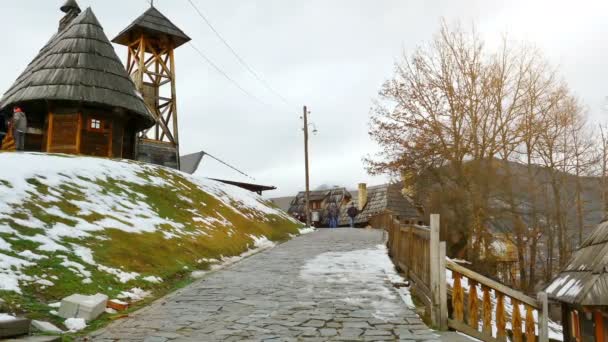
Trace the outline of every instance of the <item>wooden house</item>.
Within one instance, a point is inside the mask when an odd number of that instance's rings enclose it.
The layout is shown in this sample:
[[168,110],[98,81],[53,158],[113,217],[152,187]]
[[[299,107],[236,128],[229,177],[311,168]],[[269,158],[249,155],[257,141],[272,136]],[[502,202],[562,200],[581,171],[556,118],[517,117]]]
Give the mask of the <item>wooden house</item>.
[[398,183],[386,184],[368,187],[363,183],[359,185],[357,194],[347,204],[342,207],[339,223],[342,226],[349,225],[349,219],[347,211],[351,204],[358,208],[359,212],[355,219],[355,226],[364,227],[371,225],[375,228],[384,228],[385,222],[389,215],[399,219],[401,222],[415,224],[422,220],[423,215],[423,211],[421,207],[416,205],[403,191],[403,184],[399,181]]
[[597,226],[593,232],[575,252],[563,270],[545,289],[550,299],[561,304],[564,341],[570,342],[589,341],[601,342],[608,341],[608,221],[605,220]]
[[139,93],[92,10],[81,11],[75,0],[69,0],[61,8],[65,15],[60,22],[59,29],[7,91],[0,101],[0,111],[9,116],[14,106],[19,105],[27,113],[28,125],[25,150],[30,151],[91,155],[93,156],[135,159],[137,133],[155,125],[156,121]]
[[[329,224],[328,211],[330,204],[335,203],[340,211],[344,210],[346,203],[350,202],[352,196],[346,188],[340,187],[330,189],[311,191],[309,193],[310,208],[313,218],[318,216],[318,224],[322,226],[328,226]],[[288,210],[288,213],[304,222],[306,221],[306,216],[305,212],[306,204],[306,199],[305,192],[303,191],[298,193],[292,201]]]

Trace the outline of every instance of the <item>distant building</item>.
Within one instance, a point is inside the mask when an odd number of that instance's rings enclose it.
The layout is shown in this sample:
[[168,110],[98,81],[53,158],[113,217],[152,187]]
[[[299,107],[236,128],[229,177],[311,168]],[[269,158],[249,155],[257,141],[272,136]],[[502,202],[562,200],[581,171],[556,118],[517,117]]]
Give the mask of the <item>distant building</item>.
[[[332,189],[311,191],[309,193],[310,209],[313,222],[317,222],[319,226],[327,227],[329,224],[328,211],[330,204],[335,203],[341,211],[344,210],[346,204],[350,201],[352,196],[346,188],[337,187]],[[288,213],[304,222],[306,221],[306,199],[305,192],[303,191],[297,194],[295,198],[291,201],[288,211]]]
[[[423,211],[421,207],[415,205],[409,197],[403,194],[401,182],[368,187],[364,184],[360,184],[358,191],[349,191],[345,188],[337,188],[322,190],[310,191],[310,209],[313,217],[318,214],[320,226],[328,226],[328,220],[327,213],[330,203],[336,203],[340,210],[339,226],[349,226],[347,211],[351,204],[358,208],[359,214],[354,221],[358,227],[367,227],[373,219],[390,214],[404,222],[416,223],[422,219]],[[305,192],[301,191],[293,198],[287,212],[305,222]]]
[[[358,208],[359,213],[355,220],[355,226],[365,227],[371,224],[372,220],[380,218],[387,215],[391,215],[403,222],[416,224],[422,219],[424,213],[422,208],[414,203],[412,199],[407,196],[403,193],[403,186],[401,182],[367,187],[365,183],[359,184],[357,195],[352,198],[352,202],[347,203],[342,209],[339,224],[345,226],[349,224],[349,220],[347,210],[351,203]],[[386,228],[384,227],[373,227],[376,228]]]
[[608,336],[608,220],[600,223],[579,249],[575,251],[568,263],[561,272],[545,289],[550,299],[561,303],[564,341],[605,341]]
[[136,134],[155,125],[155,119],[146,105],[105,34],[101,25],[90,8],[82,12],[75,0],[70,0],[60,9],[66,14],[61,20],[58,30],[4,95],[0,101],[0,110],[10,117],[13,106],[19,105],[27,114],[28,124],[25,149],[31,151],[90,155],[104,157],[136,159]]

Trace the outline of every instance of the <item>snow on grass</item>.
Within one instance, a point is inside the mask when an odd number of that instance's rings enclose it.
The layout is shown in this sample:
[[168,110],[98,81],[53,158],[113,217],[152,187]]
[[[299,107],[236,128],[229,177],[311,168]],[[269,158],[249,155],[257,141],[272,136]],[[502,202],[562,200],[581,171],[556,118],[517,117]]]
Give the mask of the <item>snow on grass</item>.
[[84,319],[80,318],[69,318],[65,320],[64,324],[69,331],[72,332],[77,332],[83,330],[87,327],[86,321]]
[[147,277],[143,277],[142,280],[152,283],[162,283],[162,278],[154,276],[145,276]]
[[[28,301],[47,301],[77,293],[85,293],[103,288],[113,297],[134,288],[146,290],[173,286],[184,266],[193,271],[213,263],[230,264],[256,251],[274,246],[274,242],[288,238],[291,233],[297,233],[299,223],[258,195],[230,185],[185,174],[175,170],[142,163],[89,157],[32,153],[0,153],[0,224],[0,292],[8,292],[10,307],[39,307]],[[247,253],[237,257],[220,257],[243,251]],[[43,316],[49,313],[45,310],[38,310]]]
[[307,228],[303,228],[299,229],[299,231],[300,235],[303,235],[311,233],[315,231],[316,229],[313,227],[305,227]]
[[118,296],[118,298],[131,300],[129,301],[134,302],[140,301],[147,297],[151,295],[151,291],[146,291],[140,288],[133,288],[130,290],[121,292]]
[[35,279],[23,273],[22,268],[30,266],[34,266],[35,264],[26,260],[21,259],[0,253],[0,290],[5,291],[13,291],[20,294],[22,293],[19,285],[19,281],[31,281]]
[[[398,295],[390,283],[402,282],[403,278],[398,275],[393,264],[388,256],[386,246],[380,245],[375,248],[343,252],[333,252],[323,253],[308,261],[300,270],[300,277],[313,285],[327,283],[345,288],[343,293],[335,293],[338,299],[349,304],[364,305],[375,309],[375,317],[385,320],[396,317],[403,312],[403,305],[398,300]],[[409,293],[404,289],[403,296],[408,297]]]

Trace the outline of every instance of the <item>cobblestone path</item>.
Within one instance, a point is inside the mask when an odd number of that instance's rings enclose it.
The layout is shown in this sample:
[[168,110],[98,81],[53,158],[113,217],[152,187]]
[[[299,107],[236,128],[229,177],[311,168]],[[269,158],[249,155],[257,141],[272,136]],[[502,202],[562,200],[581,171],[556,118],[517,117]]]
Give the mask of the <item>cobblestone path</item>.
[[230,267],[211,274],[183,289],[158,301],[125,319],[116,322],[89,337],[94,341],[182,341],[385,341],[416,341],[439,340],[438,336],[426,327],[417,315],[406,307],[397,291],[392,286],[387,278],[394,277],[394,271],[387,266],[386,249],[382,247],[384,233],[374,230],[338,229],[324,229],[295,239],[241,261]]

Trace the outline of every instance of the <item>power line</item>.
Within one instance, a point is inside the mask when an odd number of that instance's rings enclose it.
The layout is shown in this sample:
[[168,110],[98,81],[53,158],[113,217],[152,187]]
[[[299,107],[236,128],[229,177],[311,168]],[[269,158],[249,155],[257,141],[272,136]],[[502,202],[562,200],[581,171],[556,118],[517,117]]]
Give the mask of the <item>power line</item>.
[[252,74],[254,78],[264,85],[267,89],[281,99],[286,105],[290,105],[288,100],[284,97],[277,91],[273,88],[272,88],[268,82],[259,76],[231,46],[215,28],[211,23],[195,4],[192,0],[188,0],[191,5],[199,15],[215,34],[231,52],[237,59],[242,66],[246,69]]
[[229,81],[245,94],[261,104],[265,106],[270,106],[267,104],[244,88],[237,82],[233,79],[225,72],[211,60],[199,49],[190,41],[190,46],[210,65],[219,73],[225,77]]

